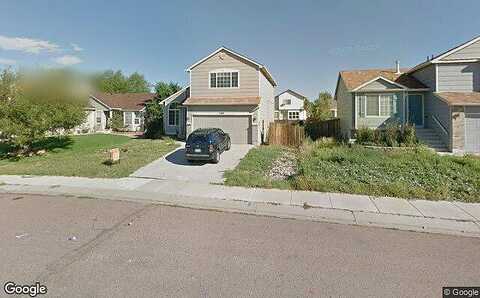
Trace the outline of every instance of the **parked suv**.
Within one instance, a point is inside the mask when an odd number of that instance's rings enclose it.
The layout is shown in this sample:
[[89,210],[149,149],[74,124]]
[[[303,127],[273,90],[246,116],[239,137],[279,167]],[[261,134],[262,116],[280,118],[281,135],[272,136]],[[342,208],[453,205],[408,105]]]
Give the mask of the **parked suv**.
[[188,136],[185,147],[186,154],[186,158],[189,162],[196,160],[204,160],[213,161],[214,163],[218,163],[220,159],[220,154],[227,150],[229,150],[231,146],[231,141],[229,135],[220,129],[216,128],[208,128],[204,129],[198,129],[194,131]]

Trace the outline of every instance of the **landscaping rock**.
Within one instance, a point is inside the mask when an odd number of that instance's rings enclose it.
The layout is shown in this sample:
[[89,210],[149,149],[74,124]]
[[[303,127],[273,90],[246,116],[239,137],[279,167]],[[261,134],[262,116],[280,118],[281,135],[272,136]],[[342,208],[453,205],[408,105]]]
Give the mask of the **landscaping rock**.
[[295,155],[289,152],[285,153],[273,162],[269,173],[268,174],[269,178],[273,180],[284,180],[288,178],[297,174],[297,165]]

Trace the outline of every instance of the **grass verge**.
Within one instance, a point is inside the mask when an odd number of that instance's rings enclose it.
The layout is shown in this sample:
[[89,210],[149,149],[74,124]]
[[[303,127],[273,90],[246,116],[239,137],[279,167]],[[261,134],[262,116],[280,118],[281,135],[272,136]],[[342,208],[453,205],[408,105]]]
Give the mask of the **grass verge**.
[[[5,154],[0,154],[0,174],[7,175],[40,175],[63,176],[100,177],[109,178],[126,177],[138,169],[178,147],[172,139],[155,140],[141,139],[133,139],[127,136],[103,134],[76,136],[64,138],[49,138],[46,155],[17,158],[7,158]],[[108,150],[116,147],[120,148],[120,162],[112,165],[106,165]]]
[[273,181],[266,176],[272,163],[286,148],[278,147],[260,147],[252,149],[248,155],[242,160],[236,169],[226,174],[226,184],[251,187],[284,188],[299,190],[352,193],[379,196],[385,196],[434,200],[457,200],[467,202],[480,202],[480,159],[472,156],[457,157],[453,156],[440,156],[428,150],[420,148],[413,150],[382,150],[365,148],[360,146],[340,146],[332,144],[313,143],[305,146],[296,152],[298,159],[298,174],[288,179],[280,181]]

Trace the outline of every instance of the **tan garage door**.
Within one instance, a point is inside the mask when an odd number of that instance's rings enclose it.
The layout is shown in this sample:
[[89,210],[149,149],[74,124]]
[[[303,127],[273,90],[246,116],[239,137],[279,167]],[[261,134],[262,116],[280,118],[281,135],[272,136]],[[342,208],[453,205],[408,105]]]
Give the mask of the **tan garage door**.
[[250,116],[244,116],[222,115],[218,116],[202,115],[193,115],[193,129],[204,128],[219,128],[230,135],[231,142],[235,144],[251,144],[250,122]]

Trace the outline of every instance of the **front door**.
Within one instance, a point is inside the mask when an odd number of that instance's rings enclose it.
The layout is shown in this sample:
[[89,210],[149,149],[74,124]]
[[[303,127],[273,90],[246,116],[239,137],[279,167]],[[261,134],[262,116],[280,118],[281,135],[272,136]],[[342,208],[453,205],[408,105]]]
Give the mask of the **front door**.
[[413,124],[417,127],[423,127],[424,123],[423,124],[424,118],[424,102],[423,95],[419,94],[413,94],[408,96],[408,123]]

